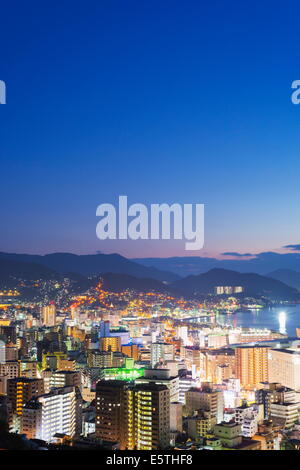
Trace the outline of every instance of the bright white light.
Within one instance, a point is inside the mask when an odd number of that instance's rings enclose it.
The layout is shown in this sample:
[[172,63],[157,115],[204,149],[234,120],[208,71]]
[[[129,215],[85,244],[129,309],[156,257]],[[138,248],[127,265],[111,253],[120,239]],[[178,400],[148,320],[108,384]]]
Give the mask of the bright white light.
[[282,334],[286,334],[286,313],[283,311],[279,313],[279,332]]

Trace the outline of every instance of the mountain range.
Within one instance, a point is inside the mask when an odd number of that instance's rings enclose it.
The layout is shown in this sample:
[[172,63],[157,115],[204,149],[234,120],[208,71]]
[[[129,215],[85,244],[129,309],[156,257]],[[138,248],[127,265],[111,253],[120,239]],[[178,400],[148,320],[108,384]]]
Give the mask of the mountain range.
[[264,275],[268,274],[279,269],[290,270],[300,272],[300,252],[284,253],[280,253],[270,251],[256,254],[228,252],[222,253],[223,259],[208,257],[193,256],[187,257],[151,258],[136,258],[131,260],[148,267],[156,268],[160,270],[170,271],[181,277],[203,273],[215,268],[225,269],[248,273],[252,272]]
[[35,255],[25,255],[0,253],[0,281],[1,285],[11,286],[18,279],[32,280],[39,279],[60,279],[65,275],[75,280],[77,285],[88,286],[90,282],[87,278],[99,277],[103,279],[105,289],[117,292],[126,289],[133,289],[140,292],[147,292],[151,291],[169,293],[173,295],[195,298],[214,293],[214,286],[225,285],[242,286],[244,290],[243,295],[254,296],[264,296],[274,300],[293,300],[300,296],[297,283],[300,278],[300,273],[278,270],[268,277],[255,273],[243,273],[227,269],[213,268],[204,273],[180,278],[170,272],[140,265],[119,255],[75,255],[67,253],[56,253],[43,256]]
[[214,268],[205,273],[197,275],[191,275],[177,281],[172,284],[173,288],[185,295],[196,296],[203,294],[214,294],[214,286],[240,286],[244,288],[244,294],[251,296],[263,296],[275,300],[296,298],[299,294],[297,289],[289,286],[279,280],[274,279],[254,273],[242,273],[230,270]]
[[[82,255],[77,255],[69,253],[56,253],[44,255],[17,254],[13,253],[6,253],[0,252],[0,258],[1,264],[4,260],[22,263],[31,263],[45,268],[44,275],[51,275],[50,271],[54,271],[61,274],[72,273],[80,274],[87,277],[92,276],[96,276],[108,272],[122,274],[128,274],[138,278],[150,278],[165,282],[172,282],[180,278],[174,273],[161,270],[151,267],[144,266],[128,259],[118,254],[104,254]],[[20,272],[22,272],[22,265],[19,265]]]

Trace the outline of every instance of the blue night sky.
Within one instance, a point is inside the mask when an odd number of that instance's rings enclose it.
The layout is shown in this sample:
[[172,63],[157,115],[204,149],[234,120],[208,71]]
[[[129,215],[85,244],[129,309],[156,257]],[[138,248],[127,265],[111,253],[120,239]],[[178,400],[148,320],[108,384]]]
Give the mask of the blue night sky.
[[[202,3],[198,1],[131,0],[83,1],[11,1],[1,6],[0,42],[1,46],[0,77],[7,84],[7,105],[0,105],[1,207],[1,251],[37,253],[68,251],[77,253],[118,252],[128,257],[188,255],[215,255],[224,251],[255,252],[278,249],[284,245],[300,242],[300,106],[291,104],[291,81],[300,79],[299,28],[299,2],[244,1],[219,1]],[[128,195],[129,203],[205,203],[205,248],[199,252],[186,252],[182,241],[103,241],[96,239],[96,207],[103,202],[115,203],[121,194]]]

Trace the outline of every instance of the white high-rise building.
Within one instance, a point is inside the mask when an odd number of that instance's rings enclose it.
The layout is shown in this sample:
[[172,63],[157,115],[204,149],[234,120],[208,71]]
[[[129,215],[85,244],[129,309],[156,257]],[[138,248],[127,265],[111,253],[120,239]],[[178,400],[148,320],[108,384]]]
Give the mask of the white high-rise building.
[[187,403],[186,402],[186,398],[185,396],[187,391],[194,387],[195,388],[200,387],[200,380],[189,375],[181,377],[179,377],[179,402],[183,404]]
[[263,405],[254,404],[249,406],[245,405],[235,408],[235,416],[234,418],[235,422],[241,425],[241,435],[245,437],[253,437],[257,433],[258,429],[258,422],[263,420]]
[[188,327],[186,326],[181,326],[177,327],[177,337],[181,339],[182,341],[183,346],[187,346],[188,344]]
[[271,403],[270,408],[270,417],[274,422],[279,424],[286,429],[292,428],[299,420],[299,411],[300,403]]
[[269,377],[269,382],[272,383],[276,382],[297,391],[300,391],[300,349],[295,349],[290,348],[288,349],[274,349],[270,350],[268,355]]
[[51,442],[55,441],[55,433],[65,434],[71,437],[75,435],[76,429],[76,393],[74,387],[64,387],[53,389],[50,393],[39,396],[29,402],[23,409],[22,422],[22,432],[26,434],[28,438],[34,438],[43,440],[47,442]]
[[214,293],[217,295],[230,294],[239,293],[243,292],[244,288],[241,286],[215,286],[214,289]]
[[158,342],[151,344],[151,364],[153,368],[161,361],[173,360],[174,358],[174,348],[173,344]]

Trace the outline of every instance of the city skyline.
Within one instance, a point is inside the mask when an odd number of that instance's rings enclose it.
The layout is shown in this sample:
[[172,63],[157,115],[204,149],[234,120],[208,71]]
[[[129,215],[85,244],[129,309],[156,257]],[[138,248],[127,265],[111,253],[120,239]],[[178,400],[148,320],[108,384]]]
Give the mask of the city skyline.
[[[18,0],[1,5],[0,117],[1,199],[0,273],[0,447],[12,462],[20,449],[37,464],[66,456],[70,469],[79,452],[85,459],[85,466],[123,465],[138,469],[150,465],[212,465],[215,453],[194,451],[225,451],[231,462],[246,458],[239,451],[252,451],[257,464],[265,455],[259,451],[300,450],[300,249],[299,188],[300,74],[298,62],[299,4],[293,1],[277,4],[272,1],[225,2],[116,0],[58,1]],[[86,463],[89,451],[93,451],[93,461]]]

